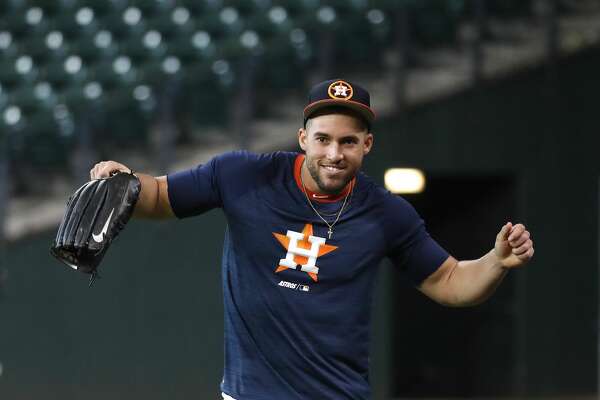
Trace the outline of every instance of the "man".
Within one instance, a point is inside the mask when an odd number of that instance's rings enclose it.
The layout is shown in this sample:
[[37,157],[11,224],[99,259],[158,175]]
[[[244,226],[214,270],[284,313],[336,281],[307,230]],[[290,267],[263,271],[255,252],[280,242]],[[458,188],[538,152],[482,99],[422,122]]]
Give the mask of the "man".
[[[134,216],[151,218],[190,217],[216,207],[222,207],[228,222],[223,255],[223,282],[225,317],[225,370],[221,388],[224,398],[242,400],[301,399],[366,399],[370,397],[368,362],[370,309],[376,272],[382,258],[387,257],[411,279],[419,290],[437,302],[450,306],[464,306],[478,304],[490,296],[509,270],[526,264],[535,253],[529,233],[522,224],[505,223],[496,237],[494,248],[478,260],[457,262],[429,236],[420,217],[406,201],[381,188],[359,171],[364,157],[371,150],[374,140],[370,128],[375,117],[368,92],[359,86],[342,80],[321,82],[311,90],[308,105],[304,111],[305,124],[298,132],[299,144],[305,154],[279,152],[261,155],[244,152],[226,153],[192,169],[156,178],[138,173],[142,188]],[[92,179],[105,177],[114,171],[130,172],[129,168],[113,161],[98,163],[90,172]]]

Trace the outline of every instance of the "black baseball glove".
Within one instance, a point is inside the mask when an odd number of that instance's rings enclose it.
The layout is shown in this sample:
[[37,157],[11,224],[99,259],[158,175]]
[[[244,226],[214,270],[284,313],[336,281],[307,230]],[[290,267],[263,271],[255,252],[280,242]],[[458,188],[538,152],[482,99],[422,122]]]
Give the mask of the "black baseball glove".
[[111,243],[124,227],[130,218],[138,198],[141,186],[138,178],[131,173],[118,173],[110,177],[93,180],[83,185],[69,198],[63,218],[54,241],[51,247],[51,253],[59,260],[74,269],[91,275],[90,280],[90,286],[97,276],[97,269]]

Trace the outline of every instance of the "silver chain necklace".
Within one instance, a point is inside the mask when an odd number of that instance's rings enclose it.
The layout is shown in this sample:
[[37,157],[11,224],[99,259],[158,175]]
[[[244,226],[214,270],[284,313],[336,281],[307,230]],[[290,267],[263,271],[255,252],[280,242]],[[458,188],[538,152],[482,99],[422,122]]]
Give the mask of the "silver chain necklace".
[[301,166],[300,178],[305,196],[309,204],[312,209],[316,214],[328,227],[328,238],[331,239],[333,234],[333,228],[339,220],[344,209],[346,205],[350,194],[353,192],[354,187],[352,184],[350,191],[346,195],[343,203],[333,223],[330,224],[316,209],[313,205],[308,195],[308,193],[304,184],[302,176],[302,168]]

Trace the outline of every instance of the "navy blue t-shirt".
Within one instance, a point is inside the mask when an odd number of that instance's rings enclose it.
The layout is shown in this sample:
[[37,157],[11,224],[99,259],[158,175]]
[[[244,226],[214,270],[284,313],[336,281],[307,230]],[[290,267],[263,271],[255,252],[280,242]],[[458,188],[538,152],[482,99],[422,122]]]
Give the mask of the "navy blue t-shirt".
[[[364,174],[359,173],[331,239],[327,236],[327,227],[310,207],[294,176],[294,168],[300,154],[281,152],[260,155],[239,151],[216,156],[209,163],[168,175],[168,191],[171,207],[178,218],[194,216],[217,207],[223,208],[228,224],[225,236],[222,267],[225,320],[225,367],[221,390],[238,400],[367,399],[371,396],[368,376],[370,315],[374,283],[380,261],[387,255],[417,286],[447,259],[448,255],[427,233],[423,221],[410,204],[377,185]],[[342,200],[331,203],[312,203],[331,223],[342,204]]]

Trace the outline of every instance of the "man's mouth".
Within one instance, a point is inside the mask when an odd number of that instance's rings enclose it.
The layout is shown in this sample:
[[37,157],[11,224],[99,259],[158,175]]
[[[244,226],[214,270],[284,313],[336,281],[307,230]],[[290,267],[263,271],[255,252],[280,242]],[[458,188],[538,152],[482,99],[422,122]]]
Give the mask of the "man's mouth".
[[343,170],[346,168],[336,165],[321,165],[321,167],[328,171],[333,172],[338,172]]

